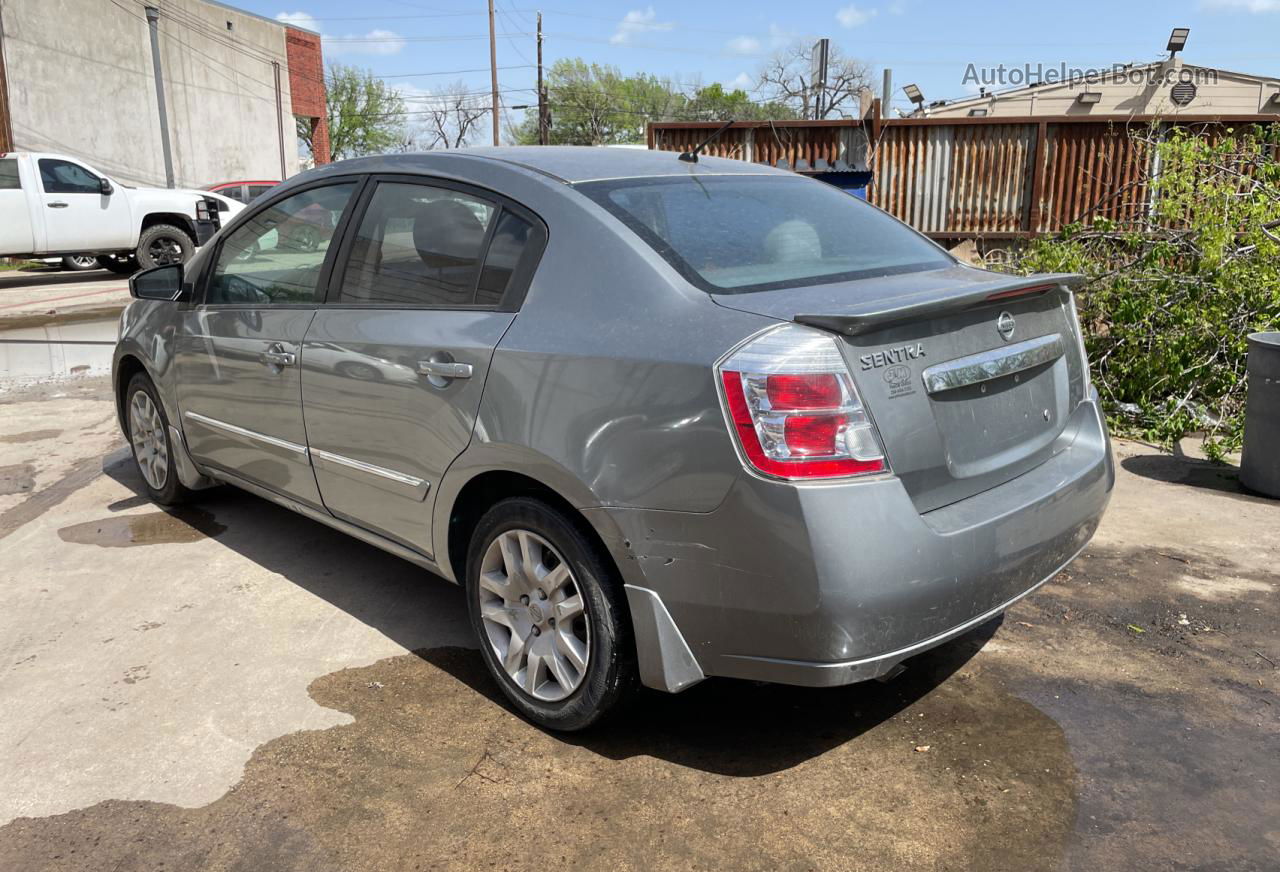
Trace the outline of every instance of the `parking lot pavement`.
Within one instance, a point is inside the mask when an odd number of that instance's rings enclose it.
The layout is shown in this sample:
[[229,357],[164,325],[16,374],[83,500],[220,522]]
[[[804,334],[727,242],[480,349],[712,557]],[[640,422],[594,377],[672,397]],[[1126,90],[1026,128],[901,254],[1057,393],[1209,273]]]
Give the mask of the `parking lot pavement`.
[[646,695],[618,720],[587,734],[561,738],[533,728],[506,708],[481,669],[458,590],[378,551],[260,500],[223,488],[183,511],[164,513],[146,502],[115,426],[106,379],[83,378],[11,392],[0,400],[0,846],[0,869],[443,869],[556,867],[594,869],[1273,869],[1280,850],[1280,616],[1277,601],[1280,503],[1240,494],[1232,471],[1119,442],[1116,496],[1093,546],[1059,578],[1014,608],[1003,621],[915,659],[891,682],[819,691],[710,680],[678,696]]

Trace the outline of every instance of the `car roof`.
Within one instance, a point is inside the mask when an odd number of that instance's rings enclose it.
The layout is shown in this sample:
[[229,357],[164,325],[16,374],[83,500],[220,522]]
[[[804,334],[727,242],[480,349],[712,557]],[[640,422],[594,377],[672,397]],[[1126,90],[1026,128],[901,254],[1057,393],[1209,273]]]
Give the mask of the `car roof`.
[[218,182],[209,186],[204,190],[215,191],[220,188],[238,185],[268,185],[273,186],[281,184],[279,180],[232,180],[234,181]]
[[569,183],[625,178],[700,175],[794,175],[786,171],[744,161],[702,156],[696,163],[680,161],[676,152],[643,149],[581,146],[514,146],[508,147],[468,148],[450,150],[452,154],[489,159],[524,167]]

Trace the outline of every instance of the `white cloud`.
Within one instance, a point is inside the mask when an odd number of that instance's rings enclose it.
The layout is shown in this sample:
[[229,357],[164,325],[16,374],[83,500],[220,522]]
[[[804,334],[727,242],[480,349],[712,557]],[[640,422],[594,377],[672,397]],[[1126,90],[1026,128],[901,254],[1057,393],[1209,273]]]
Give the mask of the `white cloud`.
[[387,29],[376,28],[363,34],[345,34],[338,36],[324,33],[317,20],[309,13],[298,11],[294,12],[280,12],[275,16],[277,20],[289,23],[321,34],[324,51],[327,55],[348,54],[392,55],[401,52],[406,44],[405,39],[395,32]]
[[610,38],[610,44],[624,44],[630,41],[633,36],[647,32],[666,31],[673,29],[674,23],[656,21],[656,13],[652,5],[645,9],[629,10],[619,23],[615,32]]
[[891,0],[887,7],[888,13],[892,15],[902,15],[906,13],[907,7],[905,0]]
[[1280,12],[1280,0],[1203,0],[1202,7],[1244,11],[1255,14]]
[[749,55],[758,54],[762,48],[760,40],[754,37],[745,35],[733,38],[726,44],[726,51],[731,54],[742,55]]
[[796,41],[801,36],[798,32],[787,30],[781,27],[775,23],[771,23],[769,27],[769,46],[775,50],[786,46]]
[[855,28],[866,23],[877,14],[877,9],[862,9],[853,4],[837,10],[836,17],[839,23],[846,28]]
[[736,77],[727,84],[728,90],[739,90],[750,91],[757,85],[756,79],[745,72],[740,72]]

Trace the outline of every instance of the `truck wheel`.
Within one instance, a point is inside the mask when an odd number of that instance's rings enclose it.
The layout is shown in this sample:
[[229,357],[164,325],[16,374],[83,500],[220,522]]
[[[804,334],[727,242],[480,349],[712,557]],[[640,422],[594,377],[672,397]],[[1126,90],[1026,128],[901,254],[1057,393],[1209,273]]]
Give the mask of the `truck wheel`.
[[139,265],[134,255],[102,255],[97,258],[98,265],[116,274],[129,276],[138,271]]
[[159,266],[183,263],[190,259],[195,249],[194,241],[186,232],[172,225],[158,223],[147,228],[142,232],[137,249],[137,259],[141,269],[148,269]]
[[466,587],[471,622],[478,636],[484,662],[506,696],[525,717],[548,729],[566,731],[580,730],[598,721],[634,690],[639,682],[635,648],[621,583],[615,568],[575,521],[541,500],[518,496],[498,502],[482,517],[472,536],[467,560]]
[[92,255],[72,255],[62,257],[61,262],[61,266],[63,270],[72,271],[80,271],[98,268],[99,265],[96,257]]

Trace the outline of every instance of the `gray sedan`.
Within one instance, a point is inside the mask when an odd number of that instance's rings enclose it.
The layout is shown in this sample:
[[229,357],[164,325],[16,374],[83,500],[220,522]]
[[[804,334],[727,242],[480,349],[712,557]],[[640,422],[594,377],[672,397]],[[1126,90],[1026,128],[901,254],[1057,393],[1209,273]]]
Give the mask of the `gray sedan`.
[[367,158],[324,166],[290,179],[242,212],[188,263],[137,274],[113,362],[119,415],[151,499],[169,506],[218,483],[235,485],[400,556],[465,588],[483,658],[507,697],[527,718],[568,731],[594,723],[640,684],[674,693],[714,675],[824,687],[884,676],[910,657],[987,621],[1052,577],[1088,543],[1115,480],[1107,434],[1090,381],[1068,275],[1002,276],[969,267],[881,211],[816,180],[743,162],[608,149],[512,148]]

